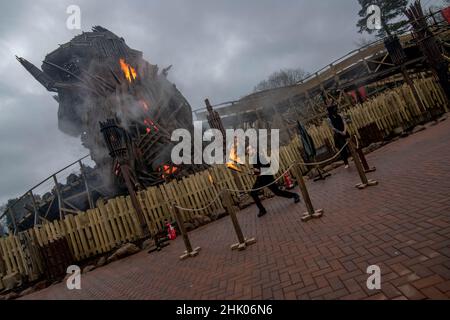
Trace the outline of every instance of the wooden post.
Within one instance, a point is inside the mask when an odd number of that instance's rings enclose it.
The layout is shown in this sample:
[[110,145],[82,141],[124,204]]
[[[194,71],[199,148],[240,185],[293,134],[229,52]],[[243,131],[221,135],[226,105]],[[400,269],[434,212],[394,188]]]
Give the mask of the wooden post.
[[183,260],[190,257],[194,257],[198,255],[198,254],[201,249],[200,247],[196,247],[193,251],[191,243],[188,236],[180,210],[177,208],[175,204],[173,204],[172,207],[173,212],[178,226],[182,236],[186,249],[186,250],[183,255],[180,256],[180,260]]
[[121,163],[120,168],[123,179],[124,178],[130,197],[130,199],[135,211],[141,227],[142,233],[144,238],[149,237],[150,233],[149,227],[147,225],[144,214],[141,207],[136,195],[133,184],[132,184],[130,176],[130,169],[128,165],[129,164]]
[[368,163],[364,154],[361,148],[357,148],[357,150],[356,150],[363,166],[365,173],[373,172],[376,171],[376,167],[369,167]]
[[63,204],[62,197],[61,198],[61,193],[56,176],[57,175],[54,175],[52,176],[55,184],[55,190],[57,195],[58,201],[58,206],[59,210],[60,220],[63,220],[64,216],[62,208]]
[[366,175],[362,164],[353,141],[352,138],[348,139],[348,146],[352,156],[357,170],[361,180],[361,183],[356,184],[355,186],[359,189],[363,189],[369,186],[373,186],[378,184],[379,183],[375,180],[368,180]]
[[324,210],[322,209],[315,210],[313,206],[304,180],[302,171],[300,166],[296,165],[293,169],[293,170],[301,192],[303,200],[304,200],[306,208],[307,208],[307,212],[303,213],[302,220],[302,221],[306,222],[311,219],[314,218],[318,218],[322,217]]
[[38,223],[38,217],[39,215],[37,206],[36,201],[36,200],[32,191],[30,189],[29,194],[31,198],[33,207],[34,215],[34,225],[37,225]]
[[88,200],[89,205],[90,209],[94,209],[95,206],[94,205],[90,190],[85,172],[84,167],[81,160],[79,160],[79,164],[82,178],[84,182]]
[[[222,122],[222,120],[218,112],[214,110],[208,98],[204,100],[208,113],[207,119],[209,124],[210,128],[219,130],[222,133],[223,137],[226,137],[226,132]],[[238,189],[244,189],[243,185],[239,179],[239,175],[233,169],[232,174],[233,178],[236,185]],[[227,146],[226,139],[223,139],[223,149],[225,162],[228,156],[227,151]]]
[[247,246],[251,245],[256,243],[256,239],[252,238],[246,239],[243,234],[238,220],[236,214],[236,210],[234,206],[233,207],[233,202],[231,194],[229,190],[225,190],[221,197],[223,206],[230,217],[239,242],[234,244],[230,245],[231,250],[245,250]]

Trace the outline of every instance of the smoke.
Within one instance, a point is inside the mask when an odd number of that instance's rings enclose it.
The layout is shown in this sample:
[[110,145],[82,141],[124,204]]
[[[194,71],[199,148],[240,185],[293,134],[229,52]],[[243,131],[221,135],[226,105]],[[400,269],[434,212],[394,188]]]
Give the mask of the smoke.
[[[79,136],[84,147],[88,148],[92,159],[96,164],[97,171],[100,172],[107,186],[113,187],[116,180],[112,166],[113,162],[100,130],[99,123],[109,119],[117,119],[118,123],[132,137],[135,144],[140,143],[142,135],[156,133],[164,138],[152,143],[151,158],[146,160],[145,167],[154,172],[170,162],[172,144],[170,140],[171,132],[179,128],[185,128],[192,132],[193,128],[192,110],[188,102],[173,84],[166,79],[168,69],[159,70],[158,66],[152,65],[143,59],[142,53],[127,46],[123,39],[100,27],[96,27],[96,32],[75,37],[69,46],[62,46],[47,56],[46,60],[71,72],[61,71],[45,62],[42,70],[57,82],[62,82],[64,86],[58,89],[59,108],[58,113],[58,123],[60,130],[72,136]],[[134,152],[135,145],[129,145],[129,152]],[[86,41],[90,41],[91,46],[85,46]],[[84,45],[76,46],[81,41]]]

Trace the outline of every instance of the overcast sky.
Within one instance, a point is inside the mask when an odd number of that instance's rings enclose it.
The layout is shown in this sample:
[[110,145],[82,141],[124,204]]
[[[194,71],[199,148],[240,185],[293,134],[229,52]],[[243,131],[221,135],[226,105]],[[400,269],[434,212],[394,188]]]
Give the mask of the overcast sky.
[[80,5],[82,16],[82,30],[87,31],[94,25],[100,25],[123,37],[129,46],[144,52],[144,58],[153,64],[163,67],[173,64],[169,77],[187,98],[193,108],[203,107],[203,101],[207,96],[214,104],[239,98],[249,93],[258,82],[279,69],[301,67],[311,73],[355,48],[355,41],[363,36],[355,28],[359,6],[356,0],[285,0],[281,1],[251,0],[191,0],[79,1],[71,0],[5,1],[1,0],[0,8],[0,204],[9,198],[17,196],[50,174],[87,153],[77,138],[68,137],[57,129],[57,104],[48,92],[31,77],[14,58],[15,54],[22,56],[40,67],[44,56],[82,31],[66,29],[66,8],[72,4]]

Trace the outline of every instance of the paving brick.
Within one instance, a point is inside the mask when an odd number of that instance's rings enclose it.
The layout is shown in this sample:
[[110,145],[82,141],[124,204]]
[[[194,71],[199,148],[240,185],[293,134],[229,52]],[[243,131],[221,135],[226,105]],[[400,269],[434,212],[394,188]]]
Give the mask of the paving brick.
[[418,300],[425,299],[425,296],[410,284],[406,284],[401,286],[398,288],[408,299],[414,300]]
[[441,277],[437,275],[433,275],[413,282],[412,284],[418,289],[421,289],[429,287],[443,282],[445,280],[441,278]]
[[390,283],[382,283],[381,288],[381,290],[388,299],[392,299],[401,295],[401,292],[394,286]]
[[434,287],[427,287],[429,288],[422,289],[421,292],[423,294],[429,299],[440,300],[447,300],[448,298],[448,296],[438,289]]

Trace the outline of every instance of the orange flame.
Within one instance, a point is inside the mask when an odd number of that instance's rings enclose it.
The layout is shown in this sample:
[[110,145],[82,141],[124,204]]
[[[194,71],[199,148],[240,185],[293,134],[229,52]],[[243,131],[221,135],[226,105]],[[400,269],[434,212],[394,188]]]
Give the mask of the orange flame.
[[237,165],[239,162],[240,164],[240,159],[237,153],[237,149],[238,145],[237,141],[237,137],[234,138],[234,143],[231,149],[229,159],[230,159],[226,164],[226,166],[230,169],[241,172],[241,171]]
[[137,76],[136,70],[127,63],[125,61],[123,58],[120,58],[119,63],[120,61],[120,66],[123,73],[127,80],[131,83],[133,79],[134,80],[135,80]]
[[170,166],[166,165],[164,165],[163,168],[164,173],[168,174],[172,174],[175,173],[178,169],[177,167],[173,167],[171,168]]
[[[166,174],[167,175],[173,174],[178,171],[178,168],[176,167],[172,167],[168,165],[164,165],[163,164],[162,169],[163,174],[160,176],[164,179],[166,178]],[[161,171],[161,168],[157,169],[160,171]]]
[[152,127],[154,131],[157,132],[159,131],[158,127],[155,125],[153,121],[148,118],[146,118],[145,120],[144,118],[144,123],[146,126],[146,131],[148,135],[152,130]]

